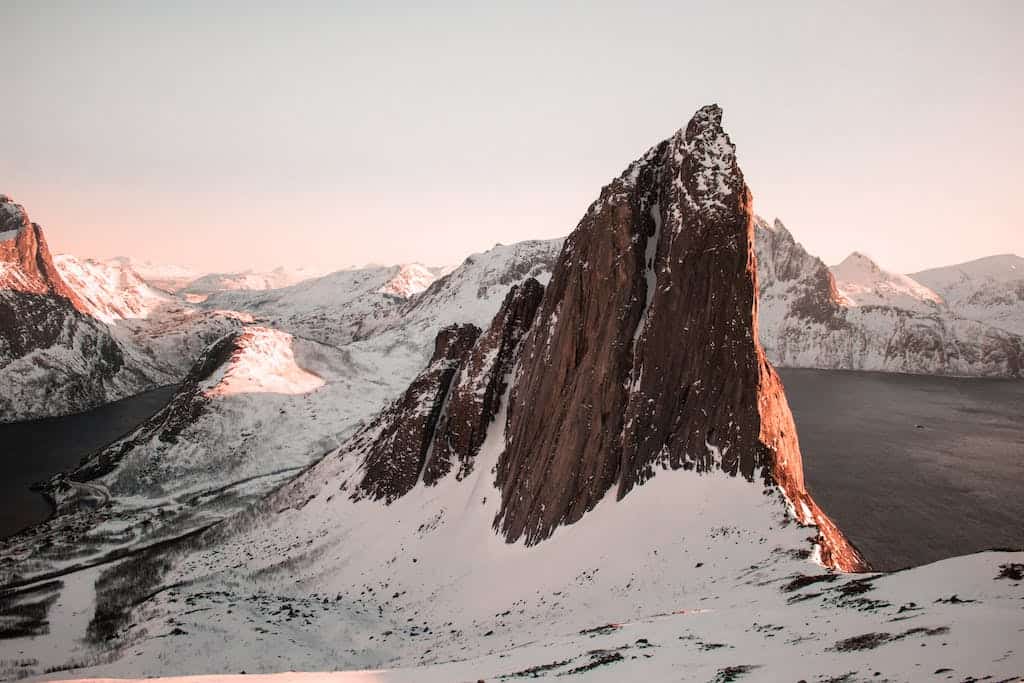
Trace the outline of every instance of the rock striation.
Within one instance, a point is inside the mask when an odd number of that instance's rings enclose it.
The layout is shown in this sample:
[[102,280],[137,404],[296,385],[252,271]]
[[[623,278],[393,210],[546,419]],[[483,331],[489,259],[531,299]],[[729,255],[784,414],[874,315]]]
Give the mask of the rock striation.
[[819,525],[823,561],[843,569],[862,569],[864,560],[806,494],[796,433],[780,380],[766,359],[757,337],[757,275],[750,196],[716,105],[700,109],[686,127],[645,154],[604,189],[565,243],[535,322],[522,347],[519,369],[510,396],[506,448],[496,472],[503,503],[494,524],[508,540],[534,544],[550,536],[557,526],[577,521],[612,489],[620,499],[662,469],[717,470],[781,488],[802,523]]
[[528,278],[522,284],[513,286],[487,331],[479,338],[463,364],[447,400],[445,410],[438,424],[423,475],[424,484],[432,485],[448,474],[457,463],[456,479],[461,481],[472,471],[475,458],[484,442],[489,428],[497,414],[520,343],[532,324],[544,292],[543,286],[536,279]]
[[368,497],[389,503],[409,492],[419,482],[453,380],[481,332],[474,324],[446,326],[437,334],[430,363],[413,381],[405,392],[369,425],[354,436],[349,446],[351,450],[363,454],[365,473],[353,496],[357,498]]

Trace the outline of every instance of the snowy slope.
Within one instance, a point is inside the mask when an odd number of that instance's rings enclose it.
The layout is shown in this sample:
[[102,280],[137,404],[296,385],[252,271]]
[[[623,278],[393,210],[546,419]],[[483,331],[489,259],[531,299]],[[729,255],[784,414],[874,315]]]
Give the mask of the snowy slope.
[[962,317],[980,321],[1024,336],[1024,258],[1011,254],[1004,254],[946,267],[921,271],[910,276],[941,294],[950,308]]
[[779,220],[771,224],[759,217],[755,222],[755,243],[758,255],[760,336],[770,360],[781,366],[826,368],[966,376],[1022,376],[1024,372],[1024,338],[998,327],[961,316],[956,309],[945,305],[936,293],[906,277],[888,273],[866,258],[856,254],[832,271],[805,250]]
[[322,271],[308,268],[289,269],[279,267],[269,272],[246,271],[233,273],[213,273],[200,276],[178,290],[181,294],[202,296],[223,291],[256,291],[282,288],[323,275]]
[[437,279],[436,269],[432,269],[417,263],[399,265],[399,271],[380,289],[381,293],[388,294],[402,298],[408,298],[425,290]]
[[837,288],[854,306],[879,305],[892,306],[914,311],[933,312],[943,305],[943,300],[938,294],[908,276],[884,270],[869,257],[859,252],[854,252],[840,263],[830,268],[835,278]]
[[201,276],[202,273],[187,267],[171,264],[154,263],[150,261],[141,261],[123,256],[111,258],[109,262],[119,264],[126,268],[131,269],[150,285],[165,292],[172,293],[176,292]]
[[67,284],[78,293],[91,316],[108,324],[127,318],[146,318],[152,311],[170,301],[169,296],[151,286],[137,273],[122,261],[114,260],[105,262],[89,259],[81,259],[68,254],[59,254],[54,257],[55,264]]
[[[888,576],[855,578],[827,572],[816,561],[818,530],[798,523],[811,515],[788,504],[780,490],[711,468],[665,468],[622,499],[606,494],[587,514],[538,543],[509,542],[493,528],[505,495],[494,479],[507,446],[509,394],[505,395],[468,473],[417,485],[390,504],[350,495],[364,478],[366,464],[344,439],[408,384],[425,363],[437,330],[457,321],[485,328],[512,286],[532,275],[547,283],[553,262],[586,270],[559,241],[517,244],[476,255],[416,297],[391,301],[380,290],[392,275],[372,269],[234,301],[263,322],[213,345],[171,407],[118,447],[87,482],[65,481],[67,500],[111,498],[99,511],[78,510],[44,527],[45,536],[22,537],[1,546],[9,572],[32,575],[103,557],[104,550],[137,547],[203,527],[236,511],[329,448],[330,453],[255,506],[169,550],[140,554],[128,562],[66,575],[48,616],[55,629],[49,636],[5,641],[4,651],[18,654],[10,676],[38,673],[47,666],[71,666],[77,675],[130,675],[388,668],[357,677],[372,680],[469,680],[569,675],[608,680],[658,680],[684,672],[704,681],[750,678],[824,680],[877,671],[879,679],[912,680],[946,666],[965,676],[1009,676],[1023,667],[1018,634],[1024,623],[1019,604],[1021,553],[987,553]],[[803,277],[816,260],[782,242],[770,250],[771,294],[824,326],[842,301],[826,268],[816,282]],[[729,167],[697,154],[696,174],[666,213],[666,244],[688,227],[685,218],[693,209],[710,225],[745,193],[716,175]],[[633,325],[646,345],[671,317],[671,294],[647,298]],[[658,247],[635,270],[635,285],[650,284]],[[550,336],[561,316],[548,310],[535,334]],[[727,453],[700,434],[716,468]],[[727,323],[722,334],[750,343],[751,334]],[[622,181],[603,194],[610,216]],[[664,163],[684,163],[693,150],[672,139],[681,157]],[[746,312],[752,308],[752,274],[745,271]],[[125,614],[109,618],[110,602],[124,602]],[[590,291],[580,310],[604,306]],[[628,255],[636,242],[626,238],[616,248]],[[596,344],[598,354],[631,352]],[[19,594],[10,599],[15,606],[38,598]],[[103,638],[81,636],[109,627]],[[522,365],[504,379],[517,382]],[[566,308],[563,327],[575,324]],[[667,264],[653,278],[671,274]]]
[[[396,270],[345,271],[277,291],[221,293],[210,300],[230,297],[239,308],[251,308],[264,325],[247,325],[242,338],[247,351],[236,356],[220,373],[225,382],[204,390],[204,398],[194,400],[193,392],[183,388],[168,415],[158,415],[154,424],[145,426],[60,484],[68,514],[8,542],[0,541],[0,555],[18,559],[2,568],[3,577],[36,575],[194,529],[229,514],[295,474],[296,469],[324,455],[394,398],[420,369],[438,329],[469,313],[485,325],[510,288],[531,273],[546,277],[545,266],[557,253],[559,241],[500,248],[470,258],[451,274],[451,282],[421,295],[423,306],[378,292]],[[211,309],[199,311],[182,304],[177,314],[164,311],[147,319],[120,321],[115,331],[135,334],[151,348],[157,340],[164,346],[154,355],[168,357],[200,340],[182,331],[202,329],[216,337],[253,318],[250,314]],[[380,301],[384,314],[371,327],[378,333],[355,340],[346,312],[360,311],[371,320]],[[94,499],[97,486],[108,504],[96,510],[74,506]],[[103,530],[116,523],[121,534],[105,536]],[[105,539],[99,544],[84,541],[98,534]],[[400,315],[408,316],[408,325],[397,322]],[[220,320],[231,324],[227,327],[215,327]],[[246,392],[226,389],[247,386]],[[202,346],[191,357],[201,356]]]

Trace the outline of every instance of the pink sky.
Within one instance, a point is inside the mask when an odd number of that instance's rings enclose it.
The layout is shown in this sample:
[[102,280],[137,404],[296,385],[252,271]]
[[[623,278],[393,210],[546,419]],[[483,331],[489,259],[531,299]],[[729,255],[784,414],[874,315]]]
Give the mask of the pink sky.
[[1024,52],[1018,47],[1024,4],[1014,2],[858,4],[855,10],[839,4],[808,2],[725,10],[706,4],[599,9],[586,5],[526,5],[504,12],[468,5],[386,12],[313,3],[285,13],[138,4],[134,9],[48,12],[27,4],[8,11],[0,59],[17,67],[7,73],[8,106],[0,110],[4,154],[0,156],[0,190],[23,204],[46,229],[53,249],[96,257],[121,255],[212,270],[308,266],[334,268],[371,262],[450,264],[494,243],[568,234],[602,186],[651,145],[671,134],[703,103],[719,102],[761,215],[781,218],[810,251],[835,264],[852,250],[863,250],[891,269],[906,272],[1004,252],[1024,253],[1020,189],[1024,156]]

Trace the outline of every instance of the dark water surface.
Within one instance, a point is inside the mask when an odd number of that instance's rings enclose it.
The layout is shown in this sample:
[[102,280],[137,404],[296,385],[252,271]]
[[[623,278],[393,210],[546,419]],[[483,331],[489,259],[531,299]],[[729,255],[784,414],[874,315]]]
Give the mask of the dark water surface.
[[878,570],[896,569],[996,547],[1024,548],[1024,380],[964,379],[858,372],[781,369],[781,374],[798,429],[807,486],[815,499]]
[[46,519],[51,514],[50,506],[41,495],[28,489],[31,485],[77,465],[83,457],[127,434],[166,404],[177,387],[169,386],[149,391],[75,415],[9,424],[0,424],[0,468],[0,537],[5,537]]

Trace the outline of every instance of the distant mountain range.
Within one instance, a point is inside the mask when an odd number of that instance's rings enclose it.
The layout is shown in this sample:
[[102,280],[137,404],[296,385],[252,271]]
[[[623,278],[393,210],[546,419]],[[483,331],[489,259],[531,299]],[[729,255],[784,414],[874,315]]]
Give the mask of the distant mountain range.
[[[917,680],[923,671],[1007,680],[1021,668],[1019,590],[1024,553],[997,550],[886,575],[866,572],[868,563],[806,489],[797,430],[771,356],[788,364],[951,374],[1020,375],[1021,337],[984,321],[963,318],[935,287],[883,270],[860,254],[831,269],[803,249],[781,223],[758,220],[719,107],[709,105],[605,185],[566,240],[524,242],[477,253],[418,293],[404,294],[437,274],[405,265],[343,271],[280,288],[213,292],[202,304],[174,303],[191,316],[231,322],[191,363],[170,403],[145,424],[45,486],[61,515],[0,544],[0,584],[26,587],[7,597],[22,628],[39,610],[61,628],[18,640],[17,675],[31,675],[38,656],[104,676],[297,669],[389,669],[408,680],[509,680],[548,676],[603,676],[608,680],[736,680],[750,671],[770,680],[848,680],[869,671],[880,680]],[[117,344],[122,311],[159,321],[162,300],[125,275],[125,292],[111,297],[106,267],[68,279],[89,290],[90,305],[59,274],[10,257],[22,270],[4,282],[39,282],[36,295],[72,310]],[[31,252],[29,233],[7,254]],[[1006,283],[984,279],[985,296]],[[109,328],[86,310],[115,320]]]

